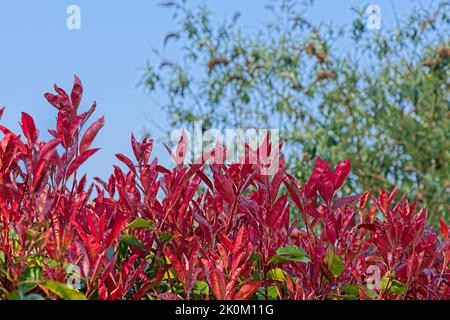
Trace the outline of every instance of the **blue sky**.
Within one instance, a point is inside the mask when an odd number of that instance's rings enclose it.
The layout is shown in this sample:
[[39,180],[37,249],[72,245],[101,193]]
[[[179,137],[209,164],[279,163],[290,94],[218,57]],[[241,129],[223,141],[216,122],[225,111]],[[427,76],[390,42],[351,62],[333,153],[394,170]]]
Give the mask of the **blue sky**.
[[[142,74],[141,68],[151,56],[151,48],[161,48],[164,35],[174,29],[171,11],[158,5],[161,0],[70,0],[1,0],[0,5],[0,106],[6,106],[6,111],[1,123],[19,132],[20,111],[24,111],[32,115],[41,131],[41,138],[46,136],[46,129],[54,127],[56,112],[43,97],[44,92],[52,91],[53,82],[70,91],[74,73],[81,77],[85,90],[81,107],[88,108],[95,99],[98,105],[94,119],[105,116],[106,124],[94,144],[103,148],[82,167],[91,177],[95,175],[104,178],[110,175],[115,153],[131,154],[130,141],[131,131],[140,136],[146,126],[158,140],[160,134],[146,119],[150,118],[164,126],[165,114],[153,101],[163,97],[151,97],[142,88],[137,86]],[[376,4],[382,9],[382,26],[391,26],[395,23],[392,2],[400,19],[410,8],[410,0],[374,0],[370,1],[344,0],[317,0],[314,9],[306,16],[315,21],[332,22],[339,25],[351,22],[353,15],[351,7],[361,7],[367,4]],[[218,20],[231,16],[236,10],[242,13],[241,23],[247,27],[258,27],[268,18],[264,6],[266,1],[248,0],[206,0]],[[81,8],[81,30],[69,30],[66,26],[67,15],[66,10],[73,3]],[[155,154],[163,160],[167,159],[164,147],[158,142],[155,147]],[[201,1],[189,1],[196,4]]]

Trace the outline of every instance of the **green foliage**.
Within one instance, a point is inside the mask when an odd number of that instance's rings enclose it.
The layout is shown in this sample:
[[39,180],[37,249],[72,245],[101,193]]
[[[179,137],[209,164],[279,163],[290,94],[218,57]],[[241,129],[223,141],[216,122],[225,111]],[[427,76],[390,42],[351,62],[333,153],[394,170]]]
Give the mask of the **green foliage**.
[[122,236],[121,235],[120,241],[125,244],[137,247],[143,250],[146,250],[145,245],[141,242],[134,236],[132,235],[127,234]]
[[41,284],[41,286],[46,288],[57,295],[61,298],[65,300],[86,300],[86,298],[83,294],[76,290],[69,287],[65,284],[55,281],[51,280],[47,280]]
[[294,262],[309,262],[310,260],[304,250],[298,247],[290,246],[286,247],[282,247],[277,249],[276,251],[277,255],[274,255],[269,261],[269,263],[273,263]]
[[333,250],[331,249],[330,249],[328,254],[326,258],[325,257],[325,262],[328,267],[329,270],[334,277],[339,277],[345,269],[345,264],[341,260],[339,256],[335,254]]
[[421,201],[428,206],[432,217],[440,216],[447,217],[450,185],[449,110],[449,74],[450,44],[448,39],[449,7],[445,1],[429,6],[417,1],[409,15],[397,21],[395,28],[383,23],[381,31],[367,30],[363,10],[355,10],[355,19],[349,26],[313,25],[302,13],[307,11],[295,0],[270,1],[268,7],[274,18],[266,24],[253,26],[250,32],[239,24],[239,14],[224,22],[218,23],[206,6],[191,7],[183,1],[166,3],[174,10],[177,29],[167,34],[163,45],[176,45],[178,59],[157,53],[160,60],[148,65],[142,82],[150,92],[164,92],[167,97],[164,106],[169,113],[172,127],[189,126],[196,120],[202,120],[203,129],[235,127],[278,127],[287,145],[287,157],[291,166],[295,168],[299,178],[307,178],[313,160],[317,155],[335,162],[339,159],[350,158],[354,167],[346,192],[356,192],[369,188],[390,188],[397,183],[402,192],[418,194]]
[[280,268],[275,268],[273,269],[272,269],[267,272],[267,279],[269,279],[284,282],[286,277],[286,271]]
[[154,228],[154,226],[152,222],[148,220],[141,218],[136,218],[135,220],[126,227],[126,229],[132,230],[134,229],[145,228],[151,230],[155,229]]

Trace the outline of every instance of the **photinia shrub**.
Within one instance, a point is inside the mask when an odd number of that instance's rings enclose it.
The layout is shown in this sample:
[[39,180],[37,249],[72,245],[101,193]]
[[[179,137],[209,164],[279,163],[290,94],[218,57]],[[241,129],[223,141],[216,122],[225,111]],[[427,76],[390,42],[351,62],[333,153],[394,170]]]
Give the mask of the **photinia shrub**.
[[[0,156],[0,298],[6,299],[328,299],[450,299],[450,244],[448,224],[441,219],[439,234],[426,224],[426,208],[417,209],[417,201],[411,204],[403,197],[396,201],[396,190],[341,196],[339,191],[351,169],[350,161],[344,161],[333,167],[318,157],[310,178],[303,184],[285,170],[283,156],[279,156],[279,170],[273,175],[263,174],[267,161],[226,165],[212,160],[201,164],[183,164],[186,139],[181,139],[175,155],[177,165],[170,169],[159,165],[157,158],[151,158],[153,140],[131,137],[132,155],[116,154],[118,162],[107,182],[96,177],[91,185],[79,168],[100,149],[91,146],[104,123],[104,118],[89,122],[96,106],[95,102],[85,113],[80,110],[83,87],[76,76],[71,95],[55,85],[55,94],[48,93],[44,95],[57,112],[56,128],[49,130],[51,141],[42,141],[32,117],[24,112],[21,119],[22,136],[1,125]],[[272,146],[267,138],[258,150],[246,149],[249,157],[280,146]],[[219,146],[204,157],[213,160],[223,149]]]

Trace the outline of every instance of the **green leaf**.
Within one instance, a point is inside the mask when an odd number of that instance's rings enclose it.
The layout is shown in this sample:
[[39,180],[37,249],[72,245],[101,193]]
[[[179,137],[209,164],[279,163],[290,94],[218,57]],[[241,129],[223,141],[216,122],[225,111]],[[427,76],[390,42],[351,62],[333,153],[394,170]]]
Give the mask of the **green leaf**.
[[292,246],[288,246],[286,247],[282,247],[277,249],[277,251],[276,251],[278,255],[283,255],[300,256],[305,256],[306,254],[304,250],[298,247]]
[[154,223],[149,220],[147,220],[143,218],[137,218],[126,227],[126,229],[133,230],[131,229],[145,228],[150,230],[154,230]]
[[18,290],[14,290],[16,291],[13,291],[7,294],[6,298],[8,299],[6,300],[20,300],[22,299],[22,295]]
[[292,262],[309,262],[310,260],[304,250],[298,247],[292,246],[286,246],[288,247],[284,247],[278,248],[276,252],[277,254],[273,256],[269,259],[269,264],[277,263]]
[[394,279],[390,280],[390,278],[389,274],[385,274],[382,278],[380,282],[380,287],[382,291],[393,294],[400,295],[404,293],[406,289],[405,285],[399,281]]
[[121,242],[123,243],[137,247],[145,251],[146,251],[145,245],[136,238],[135,236],[127,234],[128,235],[122,235],[120,239]]
[[260,261],[262,257],[262,255],[261,254],[257,252],[253,252],[250,258],[249,257],[249,262],[253,262]]
[[373,289],[369,289],[366,291],[366,295],[373,300],[374,298],[375,300],[378,296],[378,295]]
[[394,279],[392,282],[392,283],[388,290],[389,293],[398,294],[396,295],[404,294],[406,290],[406,286],[402,283],[399,281]]
[[47,264],[52,268],[56,268],[58,266],[58,262],[52,259],[48,258],[43,258],[42,262],[43,263],[39,266],[43,268],[45,267],[45,264]]
[[327,264],[329,270],[332,274],[334,277],[338,277],[345,269],[345,264],[344,264],[339,256],[335,254],[333,250],[331,249],[325,259],[325,263]]
[[360,289],[362,289],[360,285],[347,285],[342,288],[342,291],[346,293],[346,294],[350,294],[355,296],[359,296]]
[[374,290],[366,288],[365,286],[357,285],[347,285],[342,288],[342,292],[343,292],[347,295],[352,295],[359,298],[360,290],[362,290],[364,292],[365,296],[369,297],[371,299],[376,299],[378,296],[376,292]]
[[172,267],[170,267],[164,274],[162,279],[164,280],[171,279],[176,279],[177,277],[177,275],[175,269]]
[[270,270],[267,272],[267,278],[270,279],[278,281],[284,282],[286,277],[286,273],[283,269],[279,268],[275,268]]
[[390,279],[390,275],[387,273],[381,278],[380,283],[380,288],[382,291],[386,291],[389,284]]
[[268,299],[273,300],[277,299],[278,297],[278,291],[276,285],[273,285],[269,286],[267,291],[268,295]]
[[[275,255],[271,257],[268,262],[270,264],[281,263],[292,262],[296,262],[295,258],[284,256]],[[302,261],[297,261],[300,262]]]
[[171,234],[167,232],[163,232],[159,233],[158,237],[164,241],[164,242],[168,242],[174,239],[174,236]]
[[43,286],[57,295],[61,298],[65,300],[87,300],[85,296],[80,292],[67,286],[66,284],[51,280],[48,280],[40,284],[40,286]]
[[193,287],[193,289],[194,293],[201,294],[209,295],[209,285],[204,281],[199,280],[197,281],[196,281]]
[[359,300],[357,299],[359,298],[354,295],[349,294],[343,295],[333,294],[329,294],[328,293],[327,298],[334,298],[346,300]]
[[37,283],[33,282],[26,282],[28,283],[23,283],[19,285],[19,289],[22,293],[26,293],[37,287]]

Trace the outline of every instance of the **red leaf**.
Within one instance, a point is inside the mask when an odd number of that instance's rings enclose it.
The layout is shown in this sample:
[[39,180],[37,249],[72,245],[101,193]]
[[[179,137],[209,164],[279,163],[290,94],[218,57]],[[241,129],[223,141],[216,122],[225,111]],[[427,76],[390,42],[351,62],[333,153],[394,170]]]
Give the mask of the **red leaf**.
[[14,137],[15,137],[15,134],[10,131],[10,130],[5,127],[0,125],[0,131],[4,133],[6,135],[10,135]]
[[243,224],[239,230],[236,237],[234,244],[232,255],[232,258],[231,269],[233,273],[234,271],[242,262],[242,254],[245,248],[248,243],[248,236],[249,234],[247,229],[244,224]]
[[28,114],[24,112],[22,112],[22,120],[20,124],[22,128],[22,130],[29,141],[33,143],[36,142],[36,141],[38,134],[33,118]]
[[234,242],[233,251],[233,255],[235,255],[244,248],[244,245],[247,241],[248,235],[248,231],[245,226],[244,223],[240,228],[236,236],[236,238]]
[[74,110],[67,94],[62,88],[59,88],[56,84],[54,86],[54,90],[58,93],[57,100],[57,108],[62,110],[65,112],[72,114]]
[[77,117],[73,119],[70,119],[65,112],[59,112],[57,119],[57,136],[61,141],[64,148],[67,149],[71,146],[74,140],[76,132],[81,122],[81,118]]
[[123,162],[130,170],[131,171],[135,174],[136,174],[136,169],[134,165],[130,159],[124,155],[120,153],[119,153],[115,155],[117,159]]
[[[147,137],[144,138],[142,142],[138,142],[135,138],[133,134],[132,133],[131,139],[131,143],[134,155],[139,164],[147,165],[152,151],[153,145],[153,139],[151,139],[147,141]],[[168,150],[170,155],[172,153],[170,149],[165,145],[166,149]]]
[[122,170],[118,166],[114,165],[114,170],[115,180],[117,181],[118,187],[123,188],[125,187],[125,183],[126,183],[125,177]]
[[268,224],[273,227],[276,228],[281,228],[280,224],[279,224],[281,220],[282,221],[284,214],[285,210],[287,201],[287,194],[284,194],[278,198],[272,208],[272,209],[269,214],[268,219]]
[[108,181],[108,183],[107,188],[106,188],[109,193],[111,197],[113,197],[115,193],[115,180],[114,175],[111,175]]
[[177,147],[175,153],[170,153],[171,156],[176,165],[180,166],[181,165],[182,165],[186,157],[187,150],[189,142],[188,139],[187,135],[185,130],[184,129],[177,145]]
[[383,213],[388,209],[389,205],[387,192],[383,190],[383,191],[380,192],[380,203]]
[[315,167],[311,176],[305,185],[305,195],[308,199],[309,198],[316,192],[323,176],[325,172],[326,168],[328,168],[328,163],[323,161],[320,157],[317,157],[316,164],[315,162]]
[[232,241],[224,234],[223,233],[219,233],[220,240],[224,244],[228,251],[232,251],[234,246]]
[[144,138],[142,145],[143,160],[145,165],[147,165],[153,148],[153,139],[151,139],[147,141],[147,138]]
[[80,146],[80,152],[82,153],[86,151],[91,145],[93,141],[97,135],[99,131],[104,125],[105,122],[104,117],[102,117],[93,123],[91,125],[86,131],[81,141]]
[[0,121],[2,117],[5,109],[5,107],[1,107],[3,108],[0,108]]
[[83,127],[86,122],[90,117],[92,115],[96,108],[96,102],[95,100],[89,110],[81,114],[80,115],[80,116],[82,120],[80,124],[81,127]]
[[324,221],[325,229],[328,239],[333,245],[336,241],[337,237],[337,223],[335,218],[331,212],[327,210],[325,211],[327,211],[324,215]]
[[446,223],[439,217],[438,218],[440,224],[440,228],[441,234],[444,240],[447,240],[449,235],[449,229]]
[[369,197],[371,192],[370,188],[369,190],[365,191],[361,198],[361,200],[359,206],[360,210],[364,210],[365,209],[368,202]]
[[138,162],[139,164],[142,160],[142,158],[140,150],[140,143],[136,141],[136,140],[133,134],[131,136],[131,141],[132,149],[136,159]]
[[67,178],[69,178],[84,162],[99,150],[101,149],[99,148],[95,148],[97,149],[90,149],[80,154],[69,166],[67,174]]
[[238,292],[234,295],[233,299],[238,300],[247,300],[251,298],[252,298],[255,293],[259,288],[261,286],[261,282],[260,281],[252,283],[243,285]]
[[101,184],[104,189],[107,189],[108,187],[106,182],[101,179],[97,177],[94,177],[94,181],[95,181],[100,184]]
[[51,154],[51,150],[52,151],[57,147],[60,142],[58,139],[54,139],[47,143],[40,149],[39,158],[42,159],[47,159],[50,157],[47,155]]
[[300,192],[295,180],[292,176],[286,173],[286,175],[288,179],[284,181],[284,183],[293,201],[296,206],[301,212],[303,214],[304,209],[300,201]]
[[115,223],[112,228],[110,233],[108,235],[106,241],[107,246],[111,246],[113,242],[117,241],[118,238],[120,233],[123,229],[127,223],[127,217],[125,216],[120,216],[116,219]]
[[199,176],[204,183],[208,186],[211,191],[212,189],[213,191],[214,187],[210,179],[204,174],[202,170],[197,170],[199,171],[196,171],[197,176]]
[[79,182],[76,190],[76,193],[79,194],[84,191],[86,183],[86,175],[83,175],[83,176]]
[[330,203],[331,200],[333,196],[334,190],[334,186],[333,182],[332,173],[328,165],[324,168],[322,179],[319,183],[318,188],[320,196],[327,202],[325,203]]
[[388,198],[388,203],[391,204],[394,199],[396,193],[398,189],[398,188],[399,187],[395,186]]
[[67,149],[70,143],[70,140],[68,141],[65,134],[65,129],[68,125],[69,127],[69,122],[62,112],[59,112],[57,118],[57,127],[56,129],[57,133],[57,137],[61,140],[63,147]]
[[56,95],[49,93],[45,93],[44,96],[50,104],[54,106],[55,108],[60,109],[61,109],[61,107],[60,100],[58,95]]
[[170,175],[171,173],[171,171],[164,167],[160,165],[156,165],[155,169],[157,170],[155,171],[162,173],[162,174],[166,174]]
[[334,210],[341,208],[358,200],[361,198],[361,195],[349,195],[351,196],[346,196],[338,199],[334,202],[333,207]]
[[71,101],[74,108],[76,109],[79,107],[83,92],[83,88],[80,80],[75,74],[74,79],[74,83],[71,94]]
[[222,175],[219,173],[214,173],[213,177],[214,181],[214,185],[216,189],[217,193],[219,193],[227,203],[232,204],[235,199],[235,194],[232,180],[226,176]]
[[69,97],[65,91],[65,90],[59,87],[55,84],[54,85],[54,89],[59,95],[63,97],[63,98],[68,100]]
[[207,280],[217,300],[224,300],[226,295],[226,286],[224,278],[222,272],[216,268],[214,264],[210,261],[205,259],[201,259],[205,267],[205,271]]
[[416,233],[418,234],[422,233],[425,226],[427,216],[427,212],[425,208],[422,208],[417,214],[414,218],[412,222],[414,226],[415,230]]
[[334,191],[337,191],[343,184],[351,169],[351,162],[348,160],[344,160],[346,161],[343,161],[338,164],[333,172],[333,177]]
[[33,188],[33,192],[35,192],[40,189],[41,185],[45,178],[50,164],[48,160],[44,159],[40,159],[42,160],[39,160],[35,168],[34,173]]
[[375,224],[367,223],[362,223],[364,224],[359,224],[357,228],[358,229],[362,228],[365,229],[370,230],[368,231],[376,232],[376,226]]

